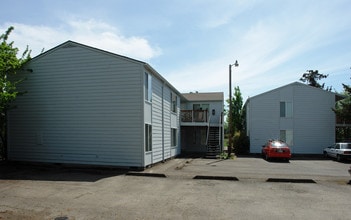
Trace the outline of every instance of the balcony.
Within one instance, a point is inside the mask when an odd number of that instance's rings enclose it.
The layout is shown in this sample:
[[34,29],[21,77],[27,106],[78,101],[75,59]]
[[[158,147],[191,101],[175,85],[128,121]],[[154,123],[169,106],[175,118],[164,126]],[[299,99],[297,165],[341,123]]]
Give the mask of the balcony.
[[209,117],[208,110],[181,110],[181,122],[186,123],[208,123]]

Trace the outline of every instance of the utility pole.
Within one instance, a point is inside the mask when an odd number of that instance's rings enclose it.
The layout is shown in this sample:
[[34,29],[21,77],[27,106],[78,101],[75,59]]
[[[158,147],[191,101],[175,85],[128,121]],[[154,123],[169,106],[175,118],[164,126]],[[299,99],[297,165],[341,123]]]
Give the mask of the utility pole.
[[228,157],[229,159],[232,152],[233,138],[233,134],[232,109],[232,75],[231,77],[232,73],[231,67],[233,66],[238,67],[239,65],[237,59],[234,64],[229,64],[229,136]]

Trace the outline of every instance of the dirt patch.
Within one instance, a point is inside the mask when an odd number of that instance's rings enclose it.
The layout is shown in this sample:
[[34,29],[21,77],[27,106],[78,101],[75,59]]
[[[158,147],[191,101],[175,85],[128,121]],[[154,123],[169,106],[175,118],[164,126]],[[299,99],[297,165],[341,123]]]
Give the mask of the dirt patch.
[[28,220],[47,219],[53,219],[48,212],[44,211],[37,211],[25,210],[21,209],[23,210],[8,210],[0,211],[0,220],[20,219],[24,220]]

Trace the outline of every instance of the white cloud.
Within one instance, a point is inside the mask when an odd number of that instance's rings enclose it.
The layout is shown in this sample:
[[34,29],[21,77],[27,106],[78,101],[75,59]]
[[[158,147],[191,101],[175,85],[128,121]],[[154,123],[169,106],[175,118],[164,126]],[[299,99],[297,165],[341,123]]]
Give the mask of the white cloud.
[[[344,25],[339,23],[338,20],[323,19],[320,13],[314,16],[308,17],[315,9],[313,8],[303,14],[299,11],[295,12],[302,15],[292,18],[291,14],[285,13],[289,10],[271,16],[263,17],[246,27],[233,27],[233,33],[240,33],[240,37],[233,34],[233,43],[228,42],[228,50],[218,57],[208,60],[181,67],[172,71],[167,78],[182,92],[195,91],[193,90],[204,91],[212,90],[223,91],[228,96],[228,65],[236,59],[238,59],[240,65],[237,69],[233,67],[233,86],[239,85],[245,98],[273,89],[298,80],[304,72],[309,68],[313,68],[313,57],[309,57],[305,54],[311,54],[318,50],[323,50],[323,59],[329,57],[334,60],[338,60],[342,57],[331,57],[325,52],[326,46],[330,45],[336,42]],[[321,63],[317,63],[316,69],[322,69]],[[222,16],[218,16],[218,22]],[[330,59],[327,65],[331,64]]]
[[75,19],[64,22],[58,27],[54,27],[31,25],[16,23],[7,23],[0,26],[0,30],[2,33],[10,26],[14,26],[15,30],[10,34],[10,40],[13,40],[19,49],[24,50],[27,44],[31,50],[32,48],[32,56],[38,55],[43,49],[48,50],[68,40],[72,40],[114,53],[131,57],[132,58],[146,61],[158,56],[161,54],[161,49],[157,47],[151,46],[148,40],[142,37],[136,36],[124,36],[114,27],[106,23],[94,20],[95,19],[85,20],[79,20]]

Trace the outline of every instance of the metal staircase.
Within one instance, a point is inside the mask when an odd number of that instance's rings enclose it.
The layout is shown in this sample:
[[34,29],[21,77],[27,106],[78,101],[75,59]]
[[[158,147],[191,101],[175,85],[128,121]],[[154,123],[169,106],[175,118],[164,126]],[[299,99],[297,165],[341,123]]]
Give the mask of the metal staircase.
[[219,127],[208,126],[208,130],[207,147],[206,158],[216,158],[221,152],[221,134],[222,136],[221,128]]

